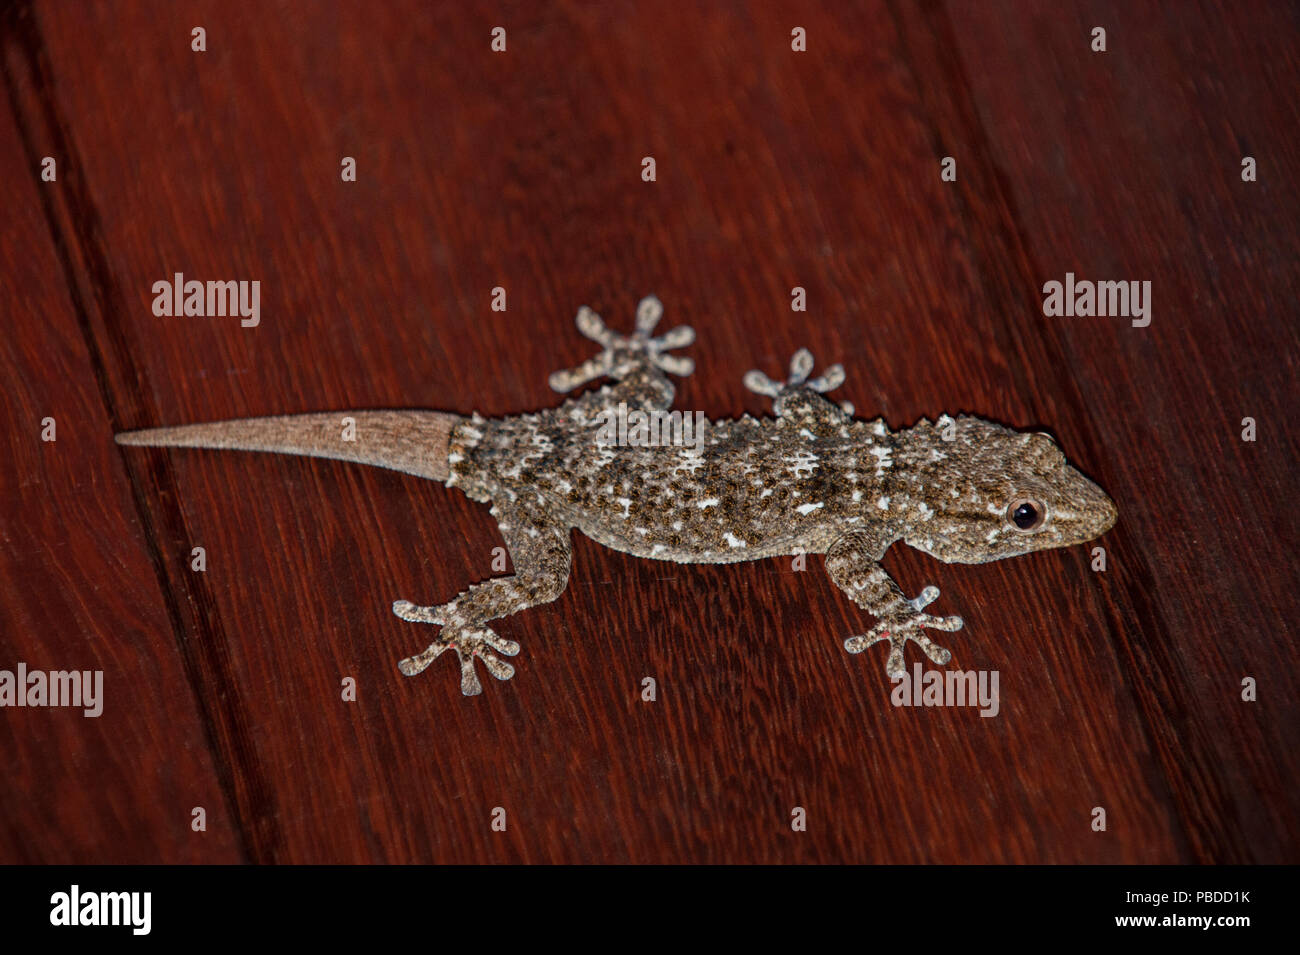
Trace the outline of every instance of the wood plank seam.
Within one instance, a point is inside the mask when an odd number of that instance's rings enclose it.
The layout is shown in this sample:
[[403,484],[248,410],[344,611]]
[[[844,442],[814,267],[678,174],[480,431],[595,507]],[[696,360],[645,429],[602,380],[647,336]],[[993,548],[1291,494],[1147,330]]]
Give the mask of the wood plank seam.
[[[95,373],[101,400],[115,431],[125,423],[157,420],[145,371],[133,358],[128,332],[116,318],[125,314],[125,305],[101,243],[100,220],[82,173],[83,168],[69,128],[56,101],[45,46],[28,0],[20,0],[0,13],[0,69],[29,166],[38,169],[37,130],[56,146],[64,172],[57,189],[38,188],[52,243],[65,272],[74,313]],[[186,541],[190,539],[170,463],[165,456],[155,455],[148,460],[127,456],[124,465],[148,550],[169,619],[230,817],[238,822],[241,850],[249,861],[272,862],[281,841],[266,777],[241,710],[241,694],[228,657],[226,636],[203,578],[197,575],[184,583],[172,580],[161,540]],[[108,341],[108,353],[101,347],[97,327]],[[15,69],[23,70],[29,97]],[[180,590],[189,590],[190,601],[180,599]],[[150,503],[161,510],[156,520]]]
[[[1119,537],[1124,565],[1133,569],[1124,576],[1122,590],[1114,589],[1105,615],[1111,622],[1109,637],[1125,670],[1124,679],[1143,718],[1143,733],[1163,772],[1162,786],[1174,806],[1182,848],[1202,864],[1248,863],[1255,861],[1248,847],[1222,836],[1236,815],[1217,766],[1205,759],[1213,746],[1200,724],[1188,719],[1196,704],[1186,696],[1193,683],[1172,647],[1173,641],[1168,626],[1145,595],[1154,579],[1143,551],[1125,546]],[[1001,170],[992,169],[989,200],[977,205],[971,198],[968,175],[956,191],[957,211],[968,224],[973,265],[986,294],[1002,315],[1037,314],[1041,304],[1036,294],[1042,269],[1035,269],[1011,190]],[[946,5],[929,3],[909,26],[895,3],[888,4],[904,46],[904,56],[929,115],[935,117],[947,112],[926,93],[935,85],[918,67],[918,62],[938,63],[952,98],[952,116],[966,141],[978,145],[980,156],[992,156],[988,135],[979,119]],[[1062,420],[1071,420],[1095,460],[1102,451],[1088,408],[1073,378],[1054,375],[1051,386],[1036,389],[1059,397],[1068,409]],[[1035,368],[1068,368],[1067,347],[1050,325],[1032,340],[1047,352],[1041,361],[1008,363],[1019,387],[1026,388]],[[916,35],[919,22],[929,27],[940,55],[929,58],[916,57],[909,36]],[[990,262],[1009,261],[1020,275],[1013,287],[997,280]],[[1010,355],[1017,350],[1000,325],[1001,347]],[[937,121],[933,133],[936,146],[941,140]]]

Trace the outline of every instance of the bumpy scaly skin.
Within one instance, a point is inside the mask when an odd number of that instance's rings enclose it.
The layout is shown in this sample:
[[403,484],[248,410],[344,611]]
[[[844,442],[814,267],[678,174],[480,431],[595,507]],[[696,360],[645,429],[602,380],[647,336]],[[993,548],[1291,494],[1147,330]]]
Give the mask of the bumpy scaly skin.
[[[605,442],[606,415],[616,409],[667,412],[675,391],[666,373],[690,374],[690,360],[666,353],[695,339],[686,326],[655,339],[649,336],[663,311],[657,299],[647,297],[638,308],[636,331],[626,338],[613,333],[587,308],[578,313],[579,330],[604,346],[600,354],[577,369],[551,375],[553,388],[567,391],[602,375],[615,382],[542,412],[495,419],[463,419],[450,434],[448,481],[476,500],[492,501],[516,574],[472,587],[447,604],[425,608],[399,600],[393,610],[404,619],[442,625],[439,637],[425,652],[401,662],[403,673],[416,674],[450,647],[457,651],[466,695],[482,691],[472,663],[477,656],[497,679],[508,679],[515,670],[492,651],[514,656],[519,644],[497,636],[485,623],[558,598],[568,581],[573,527],[606,546],[641,557],[688,563],[725,563],[801,553],[827,553],[827,572],[852,600],[880,620],[870,632],[844,641],[851,653],[888,640],[887,672],[903,673],[905,642],[914,641],[935,663],[947,663],[950,653],[931,642],[922,629],[953,631],[963,626],[960,617],[935,617],[922,612],[939,594],[931,585],[909,600],[878,563],[891,543],[901,540],[946,562],[977,563],[1090,540],[1114,524],[1116,508],[1102,490],[1067,464],[1053,440],[1042,434],[1024,434],[972,417],[945,417],[893,433],[881,419],[861,421],[820,395],[844,381],[839,365],[809,381],[813,360],[805,349],[795,354],[786,383],[775,383],[757,371],[744,376],[748,388],[773,397],[777,418],[708,422],[702,446],[616,447]],[[1028,530],[1015,526],[1009,513],[1022,500],[1033,504],[1042,521]]]

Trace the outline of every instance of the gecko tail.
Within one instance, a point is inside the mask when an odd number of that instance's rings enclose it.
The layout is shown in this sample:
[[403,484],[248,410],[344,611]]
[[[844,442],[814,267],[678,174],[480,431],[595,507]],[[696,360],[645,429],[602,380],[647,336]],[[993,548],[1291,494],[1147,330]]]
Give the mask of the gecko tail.
[[461,416],[437,411],[391,410],[386,411],[347,411],[251,418],[123,432],[114,436],[117,444],[133,446],[202,448],[253,451],[328,458],[377,466],[444,482],[449,476],[448,450],[451,431],[462,420]]

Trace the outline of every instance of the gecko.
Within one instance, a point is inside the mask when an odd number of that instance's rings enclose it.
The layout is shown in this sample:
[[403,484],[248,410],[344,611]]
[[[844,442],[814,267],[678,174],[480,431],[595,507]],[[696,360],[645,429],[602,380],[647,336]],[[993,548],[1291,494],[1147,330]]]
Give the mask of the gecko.
[[669,416],[676,390],[671,378],[693,374],[693,359],[673,352],[695,342],[695,331],[685,324],[655,337],[664,306],[652,295],[638,303],[633,332],[619,335],[585,305],[577,314],[577,329],[601,349],[581,366],[550,375],[552,389],[567,393],[604,377],[607,382],[543,411],[492,418],[413,409],[286,415],[123,432],[115,436],[121,445],[249,450],[330,458],[370,464],[442,482],[489,506],[511,558],[513,573],[474,584],[447,602],[427,606],[397,599],[391,610],[403,620],[440,628],[427,648],[397,664],[404,675],[417,675],[450,649],[457,655],[463,695],[482,693],[476,660],[497,680],[511,679],[520,644],[497,633],[488,623],[558,599],[569,583],[574,529],[602,545],[637,557],[683,563],[727,563],[820,553],[832,582],[877,621],[871,629],[843,640],[849,654],[887,643],[886,673],[893,678],[904,673],[904,648],[911,641],[934,663],[945,666],[952,656],[924,631],[953,632],[964,626],[961,617],[927,614],[940,590],[928,585],[910,599],[880,564],[889,546],[899,541],[943,562],[980,563],[1091,541],[1115,525],[1118,509],[1102,489],[1069,464],[1053,437],[1043,432],[1022,432],[970,415],[945,415],[892,431],[882,418],[857,419],[851,406],[825,397],[846,379],[838,363],[811,378],[814,360],[807,348],[796,351],[784,382],[750,370],[743,385],[773,400],[774,417],[706,421],[692,444],[635,440],[608,426],[613,413]]

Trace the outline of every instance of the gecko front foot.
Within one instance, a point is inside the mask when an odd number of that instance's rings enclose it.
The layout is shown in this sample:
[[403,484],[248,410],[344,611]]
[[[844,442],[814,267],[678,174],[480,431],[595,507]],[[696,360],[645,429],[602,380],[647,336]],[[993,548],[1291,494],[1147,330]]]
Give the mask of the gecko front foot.
[[601,376],[622,378],[638,367],[648,365],[679,376],[690,375],[695,367],[690,357],[667,354],[670,350],[690,345],[695,339],[695,331],[689,326],[679,326],[660,336],[651,337],[650,333],[663,315],[663,305],[657,297],[649,296],[642,299],[637,308],[635,331],[629,336],[620,335],[608,328],[598,314],[584,305],[577,313],[576,324],[582,334],[603,346],[600,353],[576,368],[554,372],[549,379],[550,386],[557,392],[567,392]]
[[[788,379],[783,383],[774,381],[758,369],[747,372],[743,379],[744,386],[750,391],[773,398],[777,413],[781,415],[784,398],[802,389],[822,394],[838,388],[845,381],[845,372],[840,364],[830,365],[819,377],[808,379],[814,366],[814,357],[807,348],[801,348],[791,357]],[[845,413],[851,415],[854,408],[847,401],[839,405]]]
[[922,632],[923,628],[952,632],[962,628],[963,620],[958,616],[937,617],[921,612],[940,595],[937,587],[927,585],[917,597],[903,603],[910,611],[902,609],[885,617],[866,634],[847,638],[843,644],[849,653],[860,653],[879,642],[889,641],[890,651],[886,664],[886,672],[891,678],[905,674],[904,659],[904,647],[909,640],[917,643],[930,659],[941,666],[951,659],[950,651],[937,645]]
[[519,643],[500,637],[487,625],[471,625],[446,621],[440,613],[441,607],[423,607],[404,600],[394,602],[392,609],[397,616],[408,621],[443,625],[439,637],[421,653],[401,660],[398,665],[404,675],[413,676],[421,672],[448,649],[454,649],[459,659],[461,672],[461,690],[464,696],[478,695],[483,691],[474,666],[475,658],[481,659],[490,674],[498,680],[508,680],[515,674],[514,667],[497,656],[494,650],[508,656],[516,656],[521,649]]

